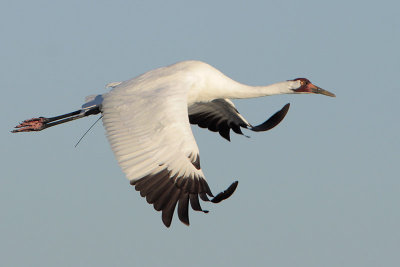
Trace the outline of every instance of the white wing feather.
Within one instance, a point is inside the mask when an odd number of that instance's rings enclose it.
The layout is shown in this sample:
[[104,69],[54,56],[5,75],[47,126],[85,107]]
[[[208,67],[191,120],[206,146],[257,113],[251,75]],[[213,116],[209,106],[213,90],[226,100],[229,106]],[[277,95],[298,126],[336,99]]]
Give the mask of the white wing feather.
[[103,121],[109,141],[118,161],[129,180],[134,182],[147,175],[161,170],[160,165],[166,166],[173,174],[178,173],[182,175],[203,175],[202,171],[195,168],[191,162],[189,156],[198,154],[198,149],[189,124],[185,88],[170,87],[158,88],[156,93],[150,95],[142,93],[138,87],[126,83],[117,87],[104,96],[102,111],[103,115]]
[[206,194],[212,196],[199,164],[198,148],[191,130],[188,117],[187,100],[187,91],[191,84],[180,83],[170,87],[170,83],[163,83],[162,77],[155,83],[147,84],[145,79],[139,77],[133,80],[122,83],[103,96],[104,100],[102,105],[103,121],[110,144],[119,164],[132,184],[150,204],[154,204],[154,209],[163,211],[162,216],[163,221],[166,226],[170,225],[175,207],[179,200],[178,213],[179,217],[182,222],[189,224],[188,213],[189,198],[193,209],[202,211],[198,199],[199,194],[203,200],[208,200]]

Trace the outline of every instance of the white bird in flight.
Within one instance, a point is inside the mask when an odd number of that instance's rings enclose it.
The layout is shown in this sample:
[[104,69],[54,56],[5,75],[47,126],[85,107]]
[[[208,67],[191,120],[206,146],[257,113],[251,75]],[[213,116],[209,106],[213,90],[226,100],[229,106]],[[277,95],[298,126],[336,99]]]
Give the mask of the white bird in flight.
[[11,132],[21,132],[38,131],[73,120],[101,113],[108,140],[120,166],[132,185],[158,211],[162,211],[162,221],[169,228],[177,204],[178,217],[184,224],[189,225],[189,201],[193,210],[207,212],[201,208],[198,197],[205,201],[217,203],[231,196],[239,183],[235,181],[229,188],[214,197],[208,185],[200,166],[199,150],[191,130],[190,124],[195,124],[220,134],[225,139],[230,140],[230,128],[236,133],[243,134],[240,127],[255,131],[266,131],[276,126],[285,116],[289,108],[289,103],[265,122],[257,126],[253,126],[239,113],[230,99],[252,98],[280,94],[321,94],[334,97],[334,94],[312,84],[309,80],[302,78],[281,82],[266,86],[249,86],[236,82],[206,63],[198,61],[185,61],[150,71],[130,80],[112,83],[107,85],[113,89],[103,95],[89,96],[80,110],[51,118],[42,117],[25,120]]

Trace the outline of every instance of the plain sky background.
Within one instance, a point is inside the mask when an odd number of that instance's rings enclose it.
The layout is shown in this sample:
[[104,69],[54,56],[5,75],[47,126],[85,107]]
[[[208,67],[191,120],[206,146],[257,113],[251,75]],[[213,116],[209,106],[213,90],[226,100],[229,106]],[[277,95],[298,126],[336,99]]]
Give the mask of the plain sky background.
[[[400,266],[400,185],[399,170],[400,132],[399,116],[400,30],[399,1],[114,1],[4,1],[0,2],[1,163],[0,196],[0,266],[316,266]],[[286,119],[277,128],[265,133],[247,132],[252,138],[234,135],[230,144],[215,133],[193,127],[200,150],[203,169],[213,191],[218,193],[236,179],[240,186],[231,198],[217,205],[206,203],[201,204],[211,213],[190,212],[191,227],[184,226],[175,215],[171,228],[165,228],[158,213],[131,187],[117,164],[106,140],[102,126],[99,122],[76,149],[73,145],[96,119],[92,117],[37,133],[12,135],[9,131],[21,120],[37,116],[54,116],[78,109],[87,95],[106,92],[105,83],[129,79],[151,69],[189,59],[202,60],[216,67],[235,80],[252,85],[262,85],[305,76],[316,84],[335,93],[337,98],[314,95],[288,95],[236,101],[237,108],[253,124],[261,122],[290,101],[291,107]]]

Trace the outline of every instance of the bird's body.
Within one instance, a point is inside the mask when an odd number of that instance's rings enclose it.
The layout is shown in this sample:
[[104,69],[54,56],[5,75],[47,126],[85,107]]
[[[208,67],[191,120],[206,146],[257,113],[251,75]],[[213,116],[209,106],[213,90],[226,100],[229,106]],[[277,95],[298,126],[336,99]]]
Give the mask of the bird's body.
[[[119,164],[129,180],[146,200],[153,205],[156,210],[162,210],[162,218],[165,225],[170,225],[176,204],[178,204],[178,217],[183,222],[189,225],[188,208],[189,202],[193,209],[206,212],[200,206],[198,197],[205,201],[209,200],[207,196],[213,196],[204,177],[200,164],[199,150],[191,130],[190,123],[218,132],[226,139],[230,139],[230,129],[237,133],[241,133],[240,127],[256,131],[266,131],[277,125],[285,116],[289,106],[286,106],[264,123],[254,127],[241,116],[229,99],[257,97],[276,94],[295,93],[320,93],[331,96],[335,95],[315,86],[305,79],[297,79],[274,84],[269,86],[249,86],[241,84],[229,78],[208,64],[197,61],[184,61],[173,65],[153,70],[127,81],[109,84],[112,88],[108,93],[90,98],[80,111],[52,118],[41,118],[28,120],[19,125],[14,132],[39,130],[68,121],[101,112],[108,139]],[[210,200],[216,203],[230,196],[238,185],[236,181],[225,191]]]

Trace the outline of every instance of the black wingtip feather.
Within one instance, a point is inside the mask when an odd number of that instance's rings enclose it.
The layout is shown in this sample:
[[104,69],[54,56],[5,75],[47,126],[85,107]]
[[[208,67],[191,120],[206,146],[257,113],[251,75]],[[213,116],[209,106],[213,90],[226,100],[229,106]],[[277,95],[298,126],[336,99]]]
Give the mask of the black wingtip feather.
[[224,191],[215,196],[211,201],[211,202],[216,203],[218,203],[230,197],[235,191],[238,185],[238,181],[236,181],[233,183]]
[[[175,209],[177,208],[177,213],[180,221],[186,225],[189,225],[189,202],[193,210],[208,213],[208,210],[203,210],[199,202],[199,197],[204,201],[211,201],[214,203],[218,203],[232,195],[236,188],[238,183],[236,180],[228,189],[220,193],[215,198],[213,195],[206,180],[202,177],[181,177],[176,175],[172,175],[166,168],[164,170],[135,181],[130,181],[130,184],[134,186],[147,201],[148,203],[153,204],[154,209],[158,211],[162,211],[162,221],[166,227],[170,227]],[[214,197],[210,200],[207,196]]]
[[189,193],[182,193],[178,204],[178,216],[181,222],[188,226],[189,226],[189,207],[188,209],[189,201]]
[[210,201],[209,198],[208,198],[206,193],[205,192],[201,192],[200,194],[199,192],[200,199],[202,199],[202,200],[207,202]]
[[287,113],[289,109],[290,105],[290,103],[289,103],[284,106],[284,107],[269,118],[268,120],[261,124],[250,128],[249,129],[256,132],[265,131],[267,131],[275,127],[276,126],[283,120]]
[[189,194],[190,203],[193,210],[198,211],[202,211],[202,209],[198,198],[198,194]]
[[243,135],[243,133],[240,128],[240,126],[235,124],[231,124],[230,126],[232,129],[236,134],[240,134]]
[[170,227],[174,212],[175,208],[179,198],[181,192],[180,190],[176,190],[171,196],[170,200],[169,201],[162,211],[162,220],[166,227]]
[[219,132],[220,135],[227,140],[230,141],[230,129],[227,124],[226,127],[224,124],[223,128],[222,126]]
[[176,189],[174,185],[172,184],[168,184],[170,185],[166,187],[161,191],[156,199],[153,203],[153,206],[155,210],[160,211],[164,209],[170,200],[171,195],[173,195]]
[[199,198],[198,200],[198,195],[196,194],[189,194],[190,203],[193,210],[198,211],[205,212],[203,213],[207,213],[210,211],[206,210],[203,210],[200,205]]

